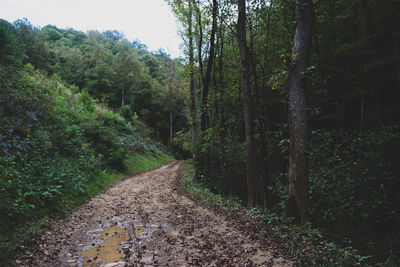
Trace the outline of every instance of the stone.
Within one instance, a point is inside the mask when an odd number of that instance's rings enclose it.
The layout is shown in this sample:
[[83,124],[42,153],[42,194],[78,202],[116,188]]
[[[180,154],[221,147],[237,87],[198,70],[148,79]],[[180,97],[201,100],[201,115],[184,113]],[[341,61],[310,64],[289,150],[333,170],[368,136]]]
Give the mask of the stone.
[[113,263],[109,263],[103,266],[106,267],[124,267],[128,265],[126,262],[115,262]]

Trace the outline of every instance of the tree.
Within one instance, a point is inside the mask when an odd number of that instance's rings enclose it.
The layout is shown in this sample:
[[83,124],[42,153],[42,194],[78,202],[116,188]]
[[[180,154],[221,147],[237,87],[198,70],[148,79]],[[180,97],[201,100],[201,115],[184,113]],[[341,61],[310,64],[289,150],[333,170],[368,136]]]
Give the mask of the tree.
[[311,52],[313,20],[313,5],[312,0],[297,0],[296,4],[296,16],[297,22],[291,59],[291,66],[289,74],[289,129],[290,139],[289,162],[289,189],[287,215],[299,219],[303,221],[307,219],[308,205],[308,192],[307,188],[308,182],[308,176],[307,157],[306,153],[308,141],[308,123],[307,119],[306,88],[306,81],[304,76],[307,67]]
[[206,72],[203,81],[202,99],[201,120],[201,131],[205,131],[208,119],[208,94],[211,78],[211,73],[213,66],[214,55],[215,43],[215,38],[217,25],[217,21],[218,5],[216,0],[213,0],[212,9],[212,26],[210,39],[209,44],[209,55],[208,59]]
[[6,65],[8,64],[12,67],[12,63],[16,63],[22,60],[23,56],[20,45],[17,41],[17,33],[14,25],[4,20],[0,19],[0,64]]
[[247,196],[248,198],[248,206],[255,206],[255,158],[254,135],[254,130],[252,108],[252,104],[250,82],[250,77],[249,54],[246,38],[246,5],[245,0],[238,0],[238,9],[237,32],[240,54],[241,63],[242,83],[241,83],[243,94],[244,115],[245,123],[246,147],[246,153],[247,157],[246,162]]
[[[196,120],[196,110],[195,91],[194,68],[194,51],[193,44],[192,21],[192,0],[188,0],[189,6],[189,11],[187,17],[188,23],[188,27],[189,45],[189,56],[190,88],[190,111],[192,123],[191,122],[192,139],[192,143],[196,145],[196,133],[197,129]],[[192,156],[193,158],[193,162],[195,165],[196,155],[194,150],[193,148],[193,152]]]

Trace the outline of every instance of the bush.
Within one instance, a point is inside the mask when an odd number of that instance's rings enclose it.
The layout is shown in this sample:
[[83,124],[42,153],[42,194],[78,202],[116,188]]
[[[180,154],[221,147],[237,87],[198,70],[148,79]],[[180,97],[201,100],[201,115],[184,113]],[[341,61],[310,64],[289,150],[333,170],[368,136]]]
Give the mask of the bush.
[[132,110],[130,106],[131,105],[125,105],[121,107],[119,111],[120,115],[127,121],[132,121],[133,119],[133,115],[134,115]]
[[394,253],[400,246],[400,236],[397,229],[400,222],[400,201],[398,175],[400,171],[399,164],[395,159],[399,149],[399,127],[385,127],[363,132],[361,135],[342,132],[328,132],[314,131],[311,138],[309,154],[310,174],[310,207],[312,222],[332,233],[338,232],[352,240],[353,244],[365,253],[374,254],[382,260]]

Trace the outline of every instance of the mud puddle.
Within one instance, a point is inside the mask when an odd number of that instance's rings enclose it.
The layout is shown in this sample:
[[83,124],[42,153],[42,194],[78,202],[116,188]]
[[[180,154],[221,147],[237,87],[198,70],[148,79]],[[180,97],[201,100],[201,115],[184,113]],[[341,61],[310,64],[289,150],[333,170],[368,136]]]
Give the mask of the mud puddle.
[[111,224],[87,231],[88,240],[91,241],[91,244],[87,244],[83,247],[83,251],[79,255],[78,266],[86,267],[105,266],[119,263],[122,264],[149,264],[154,262],[157,251],[147,251],[142,248],[146,248],[143,244],[149,239],[154,232],[161,229],[163,225],[157,224],[146,224],[133,222],[123,218],[119,218]]

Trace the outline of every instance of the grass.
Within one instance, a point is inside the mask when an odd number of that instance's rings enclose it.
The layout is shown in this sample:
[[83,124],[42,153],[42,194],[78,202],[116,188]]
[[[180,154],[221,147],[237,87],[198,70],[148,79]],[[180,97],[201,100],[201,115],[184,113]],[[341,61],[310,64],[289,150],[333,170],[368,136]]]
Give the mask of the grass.
[[123,178],[127,176],[136,174],[141,172],[159,167],[169,162],[174,159],[172,157],[164,153],[160,153],[155,156],[150,153],[145,154],[131,154],[124,160],[124,164],[126,171],[124,172],[105,170],[101,172],[93,179],[89,181],[86,188],[87,192],[87,196],[83,200],[78,202],[79,204],[91,197],[99,193],[103,192],[109,187]]
[[127,173],[131,174],[135,174],[144,171],[159,167],[160,166],[165,164],[173,160],[172,156],[165,154],[151,155],[153,154],[147,154],[143,155],[138,154],[130,156],[124,161],[124,163],[125,167],[126,165]]

